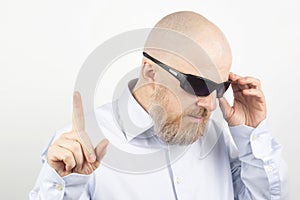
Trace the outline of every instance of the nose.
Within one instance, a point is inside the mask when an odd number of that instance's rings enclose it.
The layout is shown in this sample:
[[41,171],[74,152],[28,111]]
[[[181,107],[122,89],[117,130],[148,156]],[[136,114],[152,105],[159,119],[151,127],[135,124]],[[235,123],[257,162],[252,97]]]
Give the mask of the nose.
[[205,108],[210,111],[212,111],[216,109],[216,93],[215,91],[210,94],[211,95],[206,96],[202,97],[204,96],[197,96],[197,103],[196,101],[197,106],[200,106]]

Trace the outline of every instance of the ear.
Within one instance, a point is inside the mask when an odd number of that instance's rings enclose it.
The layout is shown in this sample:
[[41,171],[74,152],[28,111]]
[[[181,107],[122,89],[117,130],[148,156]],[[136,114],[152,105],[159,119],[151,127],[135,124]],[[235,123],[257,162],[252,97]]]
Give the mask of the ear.
[[142,76],[145,81],[145,82],[150,83],[154,83],[155,81],[155,69],[153,65],[148,62],[146,61],[148,60],[143,60],[142,72]]

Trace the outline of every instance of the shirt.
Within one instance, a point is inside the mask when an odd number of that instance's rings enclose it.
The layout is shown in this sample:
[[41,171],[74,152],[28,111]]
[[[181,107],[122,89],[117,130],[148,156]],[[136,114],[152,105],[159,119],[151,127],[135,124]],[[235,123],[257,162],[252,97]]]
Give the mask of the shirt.
[[[270,199],[287,199],[287,168],[281,157],[282,146],[273,138],[268,130],[266,120],[262,121],[258,127],[254,128],[243,125],[226,128],[213,120],[209,120],[204,133],[197,141],[190,145],[182,156],[174,162],[159,170],[146,173],[128,173],[116,170],[103,164],[90,175],[85,175],[73,173],[61,178],[47,163],[47,148],[63,133],[71,129],[71,124],[56,132],[42,155],[43,166],[33,189],[29,195],[31,200],[44,199],[59,200],[64,199],[127,200],[196,200],[200,199],[211,200],[229,200],[238,199],[242,200],[255,199],[265,200]],[[153,128],[153,121],[146,111],[142,108],[132,95],[130,90],[135,86],[136,80],[130,81],[124,92],[117,101],[100,107],[95,111],[98,123],[112,144],[118,144],[123,148],[134,153],[147,153],[165,147],[157,137]],[[120,121],[129,119],[139,128],[133,129],[123,124],[115,123],[113,112],[117,110]]]

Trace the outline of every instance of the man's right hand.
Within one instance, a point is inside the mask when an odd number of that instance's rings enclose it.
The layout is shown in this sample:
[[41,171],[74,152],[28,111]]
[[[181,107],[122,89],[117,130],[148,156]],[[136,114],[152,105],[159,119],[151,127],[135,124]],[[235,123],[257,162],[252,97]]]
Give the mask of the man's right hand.
[[73,97],[73,104],[72,127],[72,131],[64,133],[49,147],[48,151],[47,160],[49,165],[56,170],[57,173],[62,177],[72,173],[87,174],[91,174],[100,164],[101,159],[102,159],[106,152],[106,149],[108,145],[108,139],[103,139],[94,149],[92,144],[85,130],[84,114],[83,109],[81,97],[79,92],[74,92]]

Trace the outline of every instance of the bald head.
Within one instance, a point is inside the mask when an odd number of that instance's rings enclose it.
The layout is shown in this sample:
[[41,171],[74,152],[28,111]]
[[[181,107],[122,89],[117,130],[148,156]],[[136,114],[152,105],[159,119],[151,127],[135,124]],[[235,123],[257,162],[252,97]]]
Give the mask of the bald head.
[[[161,62],[183,73],[204,77],[218,83],[224,82],[228,80],[232,59],[230,47],[224,35],[217,26],[199,14],[188,11],[183,11],[170,14],[161,19],[150,32],[147,39],[144,47],[144,51]],[[155,63],[151,59],[144,57],[142,63],[141,72],[137,83],[134,89],[133,94],[139,103],[147,110],[152,104],[153,97],[157,94],[158,89],[162,86],[168,89],[169,93],[165,92],[164,95],[169,98],[169,103],[174,108],[171,110],[178,110],[187,106],[182,104],[193,104],[195,107],[195,102],[199,100],[192,95],[186,94],[179,85],[179,81]],[[206,97],[201,97],[201,106],[205,107],[209,110],[215,109],[215,102],[212,94]],[[175,98],[176,102],[180,102],[180,106],[171,101]],[[186,99],[183,101],[180,99]]]
[[[184,35],[192,40],[204,50],[214,65],[217,69],[220,75],[228,76],[228,74],[232,61],[232,57],[230,47],[224,35],[218,27],[207,19],[201,15],[197,13],[189,11],[183,11],[179,12],[176,12],[166,16],[157,23],[154,28],[165,29],[177,32]],[[150,34],[148,41],[147,46],[152,39]],[[171,61],[165,61],[168,62],[173,62]],[[172,65],[176,68],[176,66]]]

